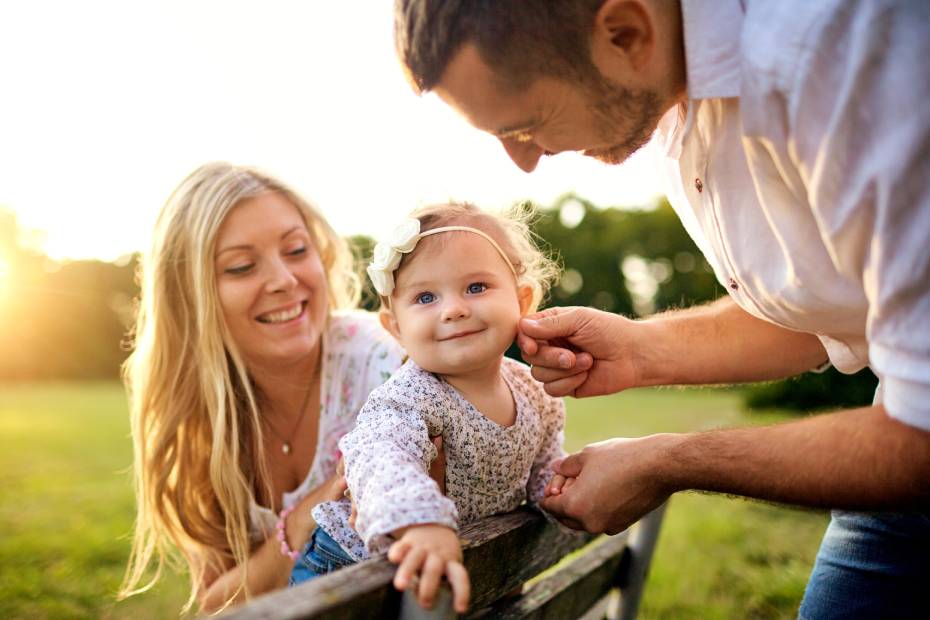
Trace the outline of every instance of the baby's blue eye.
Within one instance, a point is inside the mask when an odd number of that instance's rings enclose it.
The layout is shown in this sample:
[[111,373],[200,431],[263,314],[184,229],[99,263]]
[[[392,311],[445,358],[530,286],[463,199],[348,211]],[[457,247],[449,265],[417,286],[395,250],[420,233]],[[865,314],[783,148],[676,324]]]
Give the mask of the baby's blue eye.
[[488,289],[486,283],[476,282],[477,283],[472,283],[468,285],[467,289],[468,293],[473,294],[477,294],[483,292]]
[[416,298],[416,302],[419,304],[429,304],[435,301],[435,295],[426,291],[425,293],[420,293]]

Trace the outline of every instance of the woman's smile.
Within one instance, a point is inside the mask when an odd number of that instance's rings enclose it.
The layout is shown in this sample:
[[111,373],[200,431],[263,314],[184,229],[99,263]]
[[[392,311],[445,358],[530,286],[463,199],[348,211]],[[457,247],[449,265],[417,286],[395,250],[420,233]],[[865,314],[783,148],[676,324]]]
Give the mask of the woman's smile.
[[304,315],[307,304],[305,300],[293,304],[282,309],[277,309],[259,315],[255,318],[259,322],[267,324],[279,324],[292,322]]

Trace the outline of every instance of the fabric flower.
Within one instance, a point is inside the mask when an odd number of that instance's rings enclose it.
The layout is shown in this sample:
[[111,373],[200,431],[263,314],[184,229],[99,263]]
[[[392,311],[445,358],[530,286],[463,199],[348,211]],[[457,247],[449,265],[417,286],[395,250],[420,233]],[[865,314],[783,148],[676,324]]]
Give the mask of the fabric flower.
[[374,247],[372,262],[367,266],[367,272],[376,291],[382,296],[390,296],[395,286],[393,274],[401,262],[402,255],[411,252],[415,247],[420,237],[420,221],[414,218],[408,218],[405,222],[395,228],[387,240],[379,242]]
[[408,253],[412,251],[416,245],[419,239],[420,227],[420,221],[415,218],[409,218],[404,222],[396,227],[389,238],[388,244],[402,253]]
[[376,267],[373,263],[367,267],[368,275],[376,291],[382,296],[389,296],[393,290],[394,284],[393,270],[389,270]]
[[402,254],[387,243],[383,242],[379,242],[374,246],[373,259],[371,265],[378,269],[392,271],[396,269],[400,262]]

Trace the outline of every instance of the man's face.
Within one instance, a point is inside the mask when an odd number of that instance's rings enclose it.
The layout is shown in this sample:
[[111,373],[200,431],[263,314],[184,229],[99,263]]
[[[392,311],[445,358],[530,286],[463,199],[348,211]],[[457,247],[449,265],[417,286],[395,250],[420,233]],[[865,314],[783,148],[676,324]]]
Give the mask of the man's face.
[[527,89],[517,92],[507,92],[499,86],[499,81],[473,45],[467,43],[451,60],[435,90],[441,99],[460,113],[475,127],[490,133],[498,138],[513,161],[526,172],[534,170],[541,156],[573,150],[609,164],[619,164],[649,140],[663,112],[659,97],[653,91],[627,88],[612,83],[605,78],[584,83],[546,77],[535,80]]

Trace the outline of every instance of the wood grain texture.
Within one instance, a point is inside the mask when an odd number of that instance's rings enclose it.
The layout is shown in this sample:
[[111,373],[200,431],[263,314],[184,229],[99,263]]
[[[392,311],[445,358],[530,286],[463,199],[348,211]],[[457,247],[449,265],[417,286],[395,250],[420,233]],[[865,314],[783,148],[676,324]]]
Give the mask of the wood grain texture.
[[515,620],[519,619],[558,620],[581,617],[618,585],[618,578],[628,561],[626,533],[596,541],[565,565],[527,589],[521,597],[510,600],[504,599],[487,608],[468,617],[472,620],[487,619]]
[[[472,581],[471,610],[480,610],[492,604],[557,562],[568,553],[585,545],[593,538],[589,535],[566,532],[544,518],[540,513],[528,508],[521,508],[514,512],[487,518],[464,527],[460,533],[466,566]],[[249,604],[221,615],[225,619],[248,620],[288,620],[378,618],[397,618],[400,612],[401,597],[391,584],[395,567],[382,557],[377,557],[303,584],[256,598]],[[618,563],[626,537],[622,534],[613,540]],[[555,583],[545,579],[546,588],[555,588]],[[585,602],[590,606],[599,598],[594,597]],[[601,560],[591,559],[596,564]]]

